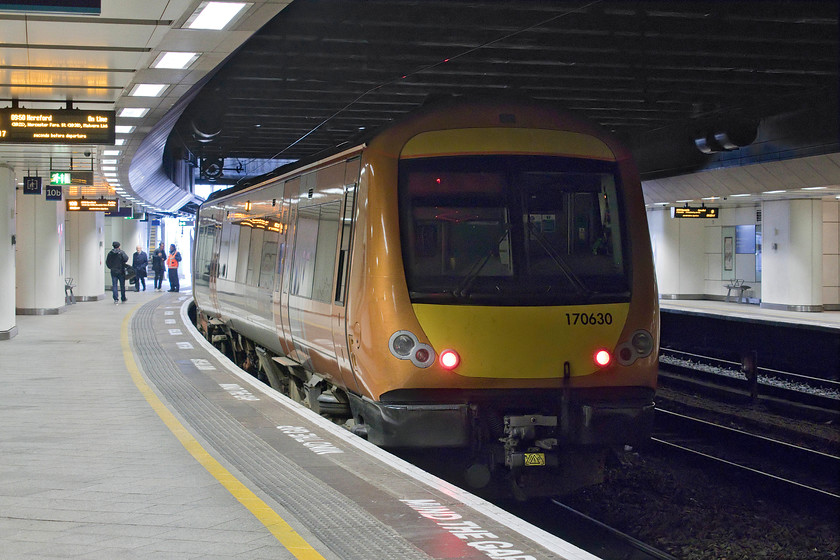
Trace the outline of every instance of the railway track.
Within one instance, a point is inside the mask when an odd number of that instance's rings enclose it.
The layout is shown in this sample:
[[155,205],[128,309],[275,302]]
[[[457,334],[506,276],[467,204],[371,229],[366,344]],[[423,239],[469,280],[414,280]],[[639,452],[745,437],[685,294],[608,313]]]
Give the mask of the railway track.
[[718,468],[737,471],[757,480],[760,486],[770,485],[776,489],[794,494],[806,500],[815,500],[834,508],[840,507],[840,457],[783,442],[657,408],[654,434],[651,440],[655,445],[713,464]]
[[514,503],[498,504],[511,513],[554,535],[564,539],[600,558],[628,560],[679,560],[673,556],[603,523],[571,507],[556,499],[549,499],[541,503],[530,502],[526,504]]
[[750,368],[748,363],[732,361],[663,348],[660,354],[660,380],[661,384],[713,395],[724,400],[740,402],[761,402],[772,409],[823,422],[840,420],[840,382],[833,378],[837,372],[827,372],[824,377],[809,376],[760,367]]

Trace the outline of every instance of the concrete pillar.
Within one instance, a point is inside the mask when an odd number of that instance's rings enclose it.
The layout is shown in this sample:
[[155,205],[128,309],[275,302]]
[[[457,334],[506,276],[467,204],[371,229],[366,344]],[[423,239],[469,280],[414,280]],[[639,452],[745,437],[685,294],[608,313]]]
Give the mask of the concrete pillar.
[[706,265],[704,243],[704,224],[702,220],[671,219],[670,208],[656,208],[648,211],[648,220],[654,257],[658,286],[661,298],[670,299],[699,299],[703,297],[706,274]]
[[21,314],[57,314],[66,310],[64,289],[66,273],[64,244],[65,240],[65,201],[47,201],[43,195],[24,195],[20,189],[16,195],[17,215],[17,238],[15,259],[16,279],[16,313]]
[[16,234],[15,205],[16,181],[14,170],[5,164],[0,164],[0,341],[9,339],[17,335],[15,312],[15,243],[14,239]]
[[68,212],[66,218],[67,246],[66,250],[67,276],[73,279],[75,286],[73,290],[74,297],[77,302],[95,301],[105,298],[104,286],[101,280],[104,268],[105,251],[104,236],[104,212]]
[[762,212],[763,231],[762,276],[762,307],[795,311],[823,311],[822,291],[822,203],[820,199],[801,199],[797,200],[764,201]]

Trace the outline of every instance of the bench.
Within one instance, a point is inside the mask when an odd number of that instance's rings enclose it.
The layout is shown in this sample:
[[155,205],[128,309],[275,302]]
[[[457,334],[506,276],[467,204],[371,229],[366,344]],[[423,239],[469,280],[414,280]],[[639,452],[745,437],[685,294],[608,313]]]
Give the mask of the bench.
[[731,283],[724,286],[728,289],[725,302],[730,302],[731,294],[733,290],[738,290],[738,296],[737,303],[743,303],[745,299],[744,294],[747,290],[751,289],[751,286],[744,284],[744,279],[736,279]]

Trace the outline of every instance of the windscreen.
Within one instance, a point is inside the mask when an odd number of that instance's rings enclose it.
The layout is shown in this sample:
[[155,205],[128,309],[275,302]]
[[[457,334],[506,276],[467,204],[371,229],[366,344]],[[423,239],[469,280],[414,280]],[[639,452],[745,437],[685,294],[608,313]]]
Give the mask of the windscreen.
[[412,301],[520,305],[566,304],[629,300],[628,270],[622,228],[618,178],[615,163],[547,156],[466,156],[403,160],[400,164],[400,218],[403,254],[407,281]]

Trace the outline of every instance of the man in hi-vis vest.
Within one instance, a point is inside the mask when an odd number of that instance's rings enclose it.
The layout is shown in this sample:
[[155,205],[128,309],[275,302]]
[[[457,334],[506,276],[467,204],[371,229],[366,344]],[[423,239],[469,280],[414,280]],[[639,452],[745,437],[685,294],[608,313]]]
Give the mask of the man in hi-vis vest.
[[175,244],[171,244],[169,250],[169,254],[166,260],[166,264],[168,269],[168,275],[170,286],[169,292],[178,292],[179,288],[178,267],[181,260],[181,255],[176,249]]

